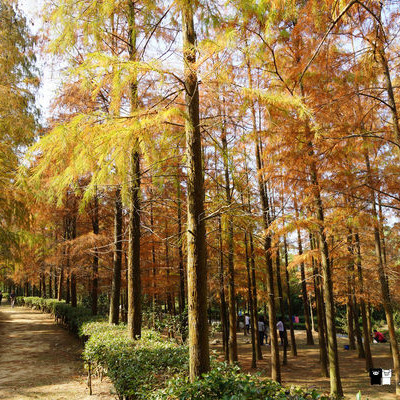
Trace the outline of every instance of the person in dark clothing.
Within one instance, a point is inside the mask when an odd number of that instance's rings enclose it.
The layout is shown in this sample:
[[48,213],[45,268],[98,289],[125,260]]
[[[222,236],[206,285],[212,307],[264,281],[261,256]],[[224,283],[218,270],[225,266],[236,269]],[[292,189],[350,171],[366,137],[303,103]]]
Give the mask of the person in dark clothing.
[[16,296],[14,291],[12,291],[10,295],[10,300],[12,309],[14,307],[15,303]]
[[0,306],[1,304],[3,295],[1,289],[0,292]]

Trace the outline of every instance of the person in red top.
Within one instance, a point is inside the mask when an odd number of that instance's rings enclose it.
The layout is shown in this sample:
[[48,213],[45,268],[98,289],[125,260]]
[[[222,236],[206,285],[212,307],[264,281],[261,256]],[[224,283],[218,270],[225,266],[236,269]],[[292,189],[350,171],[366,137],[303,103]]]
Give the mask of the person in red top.
[[382,333],[377,331],[378,330],[374,330],[374,339],[379,343],[383,343],[387,342],[387,341]]

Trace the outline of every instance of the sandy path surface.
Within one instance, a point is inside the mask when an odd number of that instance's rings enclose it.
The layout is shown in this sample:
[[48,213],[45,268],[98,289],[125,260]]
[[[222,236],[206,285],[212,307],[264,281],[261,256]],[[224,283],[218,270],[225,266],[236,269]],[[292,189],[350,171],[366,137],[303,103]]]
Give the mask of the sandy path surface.
[[110,393],[111,385],[105,381],[93,380],[93,395],[89,397],[89,392],[86,383],[86,376],[81,358],[82,345],[80,341],[61,327],[56,325],[50,316],[33,310],[19,307],[13,308],[1,304],[0,311],[0,400],[26,400],[30,399],[51,400],[98,400],[113,399],[117,398]]

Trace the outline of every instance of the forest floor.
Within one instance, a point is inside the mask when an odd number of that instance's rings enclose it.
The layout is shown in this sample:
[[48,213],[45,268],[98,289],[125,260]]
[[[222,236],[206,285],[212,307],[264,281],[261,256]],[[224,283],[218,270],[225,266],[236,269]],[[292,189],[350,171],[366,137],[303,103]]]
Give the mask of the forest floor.
[[[282,384],[289,387],[293,385],[316,389],[322,393],[329,393],[329,378],[321,377],[320,370],[318,340],[318,335],[314,333],[315,346],[307,346],[305,331],[295,331],[298,356],[293,358],[288,348],[288,364],[281,367],[282,379]],[[370,386],[369,373],[365,371],[365,360],[357,357],[358,351],[344,350],[344,345],[348,344],[349,339],[338,337],[340,371],[344,393],[347,399],[355,400],[357,392],[361,391],[363,400],[395,400],[395,386],[393,377],[390,385],[384,386],[376,385]],[[270,346],[266,345],[262,346],[263,360],[257,362],[257,370],[251,369],[251,351],[250,336],[239,332],[238,337],[238,353],[239,363],[242,369],[247,372],[260,372],[262,376],[270,377]],[[389,343],[371,344],[374,367],[386,369],[391,369],[393,364],[391,359]],[[216,334],[211,340],[211,349],[216,351],[222,361],[221,334]],[[282,347],[280,347],[280,359],[282,362]]]
[[[47,314],[25,308],[12,308],[2,305],[0,309],[0,400],[26,400],[30,399],[51,400],[107,400],[116,398],[112,393],[112,384],[106,380],[92,379],[93,395],[89,397],[89,391],[86,384],[86,376],[81,358],[82,344],[78,339],[61,327],[55,324],[53,319]],[[293,357],[288,349],[288,364],[282,367],[282,383],[287,386],[296,385],[315,389],[324,393],[329,392],[329,379],[320,377],[319,355],[318,346],[306,346],[305,331],[296,331],[296,339],[298,350],[298,357]],[[357,352],[343,350],[348,341],[344,338],[338,338],[338,342],[341,376],[346,399],[355,399],[356,394],[360,389],[364,399],[377,400],[395,400],[395,386],[392,378],[392,386],[370,386],[369,376],[364,367],[365,361],[357,358]],[[238,345],[239,363],[243,370],[254,373],[251,367],[251,350],[250,337],[238,332]],[[389,344],[372,344],[374,366],[388,369],[392,367]],[[269,346],[263,346],[264,359],[258,362],[257,372],[268,377],[270,372]],[[220,354],[222,350],[220,333],[211,338],[211,349]],[[317,334],[313,337],[317,341]]]
[[81,358],[82,344],[78,339],[61,327],[56,325],[53,318],[46,314],[25,308],[4,306],[4,301],[0,308],[0,400],[29,400],[33,399],[48,400],[105,400],[117,398],[110,393],[112,386],[107,380],[92,379],[93,395],[89,397],[89,392],[86,382],[86,376]]

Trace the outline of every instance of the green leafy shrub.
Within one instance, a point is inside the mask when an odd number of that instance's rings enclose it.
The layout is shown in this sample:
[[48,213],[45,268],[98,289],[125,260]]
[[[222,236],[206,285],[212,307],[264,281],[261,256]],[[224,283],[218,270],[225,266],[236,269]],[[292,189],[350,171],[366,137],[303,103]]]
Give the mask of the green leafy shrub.
[[151,392],[162,385],[167,379],[174,375],[188,370],[188,351],[187,347],[162,339],[159,333],[149,330],[144,331],[141,339],[136,341],[129,339],[125,325],[110,326],[105,323],[89,323],[83,325],[81,329],[81,335],[88,337],[83,354],[85,362],[95,369],[101,369],[107,372],[120,398],[135,399],[148,399]]
[[66,326],[69,330],[75,334],[78,334],[80,328],[83,323],[89,321],[102,319],[101,316],[92,317],[91,310],[80,305],[73,307],[69,304],[65,303],[65,301],[59,301],[55,299],[49,299],[37,297],[17,297],[16,301],[17,305],[22,305],[48,313],[52,314],[58,322]]
[[165,388],[153,392],[149,398],[151,400],[288,400],[298,400],[327,399],[316,392],[294,387],[288,389],[271,380],[263,380],[258,376],[252,376],[247,374],[241,373],[239,367],[233,367],[223,363],[217,363],[209,373],[203,375],[202,378],[190,383],[188,377],[181,377],[170,380]]

